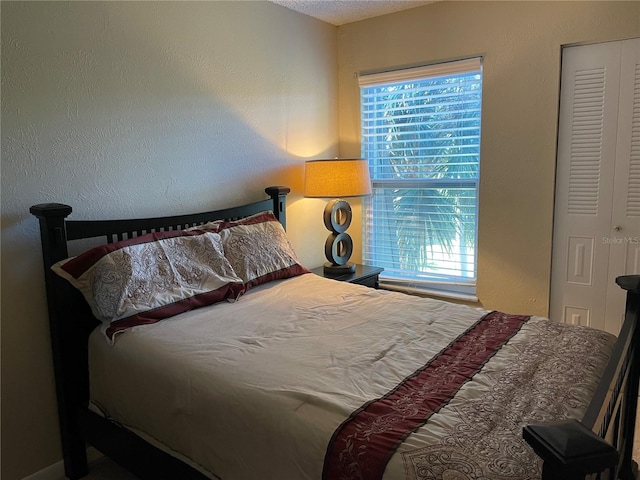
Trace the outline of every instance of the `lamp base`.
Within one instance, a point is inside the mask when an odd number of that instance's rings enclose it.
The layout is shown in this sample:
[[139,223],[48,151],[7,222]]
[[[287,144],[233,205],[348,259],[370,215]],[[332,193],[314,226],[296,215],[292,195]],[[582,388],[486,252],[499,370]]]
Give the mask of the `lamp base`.
[[355,264],[350,262],[343,265],[335,265],[331,263],[327,262],[324,265],[324,273],[329,276],[338,276],[355,272],[356,268]]

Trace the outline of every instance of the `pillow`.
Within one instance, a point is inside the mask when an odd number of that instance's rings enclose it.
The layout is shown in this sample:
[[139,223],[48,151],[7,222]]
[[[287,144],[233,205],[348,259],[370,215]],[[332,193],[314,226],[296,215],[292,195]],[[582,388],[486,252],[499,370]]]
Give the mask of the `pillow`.
[[243,281],[246,289],[278,279],[287,278],[311,272],[300,264],[281,224],[272,212],[266,211],[239,220],[219,223],[219,232],[222,239],[225,255],[236,273]]
[[123,241],[104,245],[94,248],[76,257],[59,262],[52,266],[53,271],[67,280],[82,293],[96,317],[105,324],[104,330],[111,343],[116,334],[134,326],[153,323],[180,313],[227,299],[236,300],[244,291],[243,281],[235,273],[224,254],[220,234],[198,229],[152,233]]

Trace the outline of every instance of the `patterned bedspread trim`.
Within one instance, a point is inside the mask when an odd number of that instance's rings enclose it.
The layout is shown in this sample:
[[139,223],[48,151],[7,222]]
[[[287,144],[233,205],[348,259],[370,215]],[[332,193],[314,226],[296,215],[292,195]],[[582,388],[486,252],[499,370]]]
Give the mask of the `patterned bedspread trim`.
[[389,459],[405,438],[426,423],[430,416],[446,405],[459,389],[474,376],[491,357],[511,338],[515,335],[530,317],[519,315],[510,315],[499,312],[491,312],[477,322],[418,370],[406,378],[396,387],[383,397],[367,403],[351,414],[349,418],[336,429],[329,443],[324,461],[323,480],[353,479],[372,480],[381,479]]

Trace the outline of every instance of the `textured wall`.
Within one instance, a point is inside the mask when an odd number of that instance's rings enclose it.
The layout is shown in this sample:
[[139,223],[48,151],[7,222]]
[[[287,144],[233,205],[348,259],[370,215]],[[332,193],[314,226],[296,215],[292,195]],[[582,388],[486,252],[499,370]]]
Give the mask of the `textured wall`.
[[640,35],[640,2],[476,2],[438,2],[438,3],[339,27],[340,149],[344,156],[359,155],[359,93],[355,72],[456,59],[478,55],[484,56],[484,74],[479,207],[478,270],[477,294],[484,307],[512,312],[548,315],[549,299],[556,145],[561,51],[561,46],[574,43],[616,40]]
[[[33,203],[56,201],[72,204],[75,218],[99,218],[180,213],[264,198],[263,187],[283,183],[295,188],[289,212],[290,236],[304,263],[314,266],[320,263],[324,229],[320,221],[322,201],[300,200],[303,158],[337,154],[337,101],[336,28],[267,2],[2,2],[2,347],[2,479],[19,479],[58,461],[60,457],[37,221],[27,213]],[[319,243],[310,248],[304,234],[317,228]]]

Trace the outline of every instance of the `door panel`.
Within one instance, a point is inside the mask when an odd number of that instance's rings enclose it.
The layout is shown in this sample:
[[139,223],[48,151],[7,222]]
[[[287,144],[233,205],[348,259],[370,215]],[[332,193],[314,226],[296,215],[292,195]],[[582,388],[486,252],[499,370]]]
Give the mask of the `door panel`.
[[605,316],[610,326],[609,331],[618,332],[624,316],[625,292],[615,285],[615,278],[620,275],[640,273],[638,258],[640,237],[640,40],[621,41],[621,55],[619,101],[613,199],[609,242],[610,254]]
[[564,310],[564,314],[565,322],[574,325],[591,326],[590,319],[590,310],[585,308],[565,306]]
[[566,283],[576,285],[581,285],[588,286],[592,285],[593,275],[593,252],[594,238],[590,237],[581,237],[573,236],[568,238],[568,251],[566,279]]

